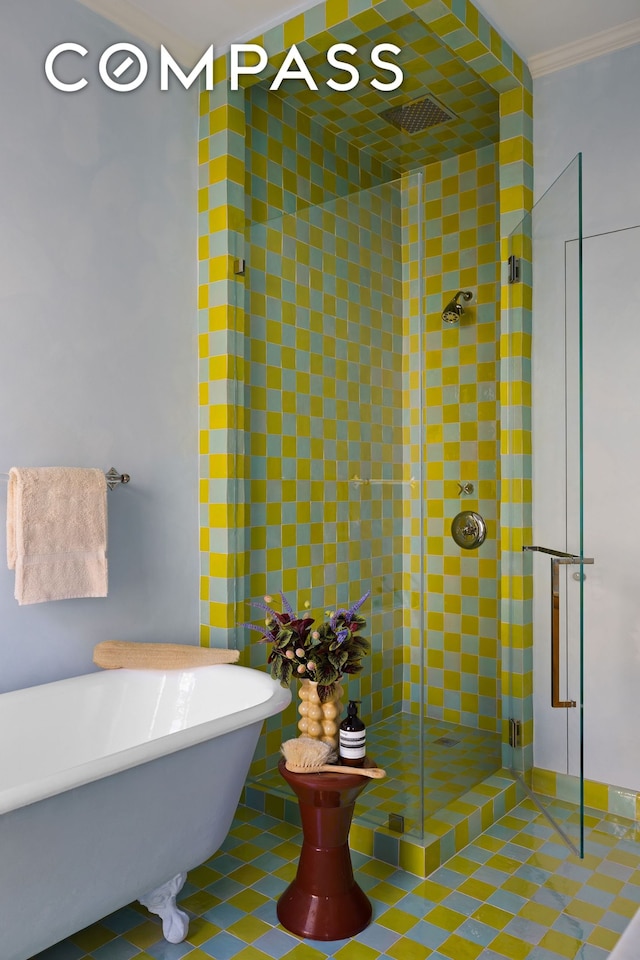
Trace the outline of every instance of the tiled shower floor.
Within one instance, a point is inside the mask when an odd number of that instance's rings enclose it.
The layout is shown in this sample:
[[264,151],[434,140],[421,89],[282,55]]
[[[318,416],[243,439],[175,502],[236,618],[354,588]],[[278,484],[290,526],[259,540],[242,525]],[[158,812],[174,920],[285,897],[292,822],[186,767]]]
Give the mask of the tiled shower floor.
[[[371,782],[360,798],[356,814],[362,822],[376,827],[387,826],[389,813],[399,813],[405,817],[405,833],[419,833],[421,800],[424,795],[424,820],[463,795],[502,767],[500,735],[441,721],[425,719],[423,728],[424,764],[420,766],[420,733],[418,717],[405,713],[392,716],[367,728],[367,754],[388,773],[385,780]],[[261,788],[274,795],[293,798],[293,793],[275,769],[252,781]]]
[[[356,878],[373,904],[374,917],[371,925],[353,940],[325,943],[300,939],[277,924],[276,900],[294,876],[301,837],[297,827],[241,806],[223,848],[204,865],[192,871],[179,900],[192,917],[188,941],[174,946],[163,941],[158,920],[134,903],[40,954],[38,960],[282,960],[605,960],[640,903],[640,833],[635,822],[590,812],[587,819],[585,860],[578,859],[560,842],[548,822],[529,800],[525,800],[425,880],[353,852]],[[549,802],[555,816],[570,822],[575,819],[575,808],[559,801]]]

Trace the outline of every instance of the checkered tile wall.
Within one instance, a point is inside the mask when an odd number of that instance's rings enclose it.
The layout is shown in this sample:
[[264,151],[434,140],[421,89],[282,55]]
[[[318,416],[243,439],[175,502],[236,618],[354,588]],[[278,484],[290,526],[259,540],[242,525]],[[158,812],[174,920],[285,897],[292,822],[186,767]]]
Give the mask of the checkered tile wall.
[[[497,147],[491,146],[425,168],[425,193],[426,385],[426,495],[425,506],[426,600],[426,704],[431,717],[490,731],[497,731],[500,714],[498,603],[499,544],[497,538],[499,461],[498,452],[499,421],[497,392],[499,267],[498,262]],[[464,508],[480,512],[487,524],[487,540],[478,550],[466,551],[457,546],[450,535],[451,519]],[[472,288],[476,296],[457,325],[443,323],[442,308],[459,289]],[[472,483],[473,494],[461,494],[460,483]]]

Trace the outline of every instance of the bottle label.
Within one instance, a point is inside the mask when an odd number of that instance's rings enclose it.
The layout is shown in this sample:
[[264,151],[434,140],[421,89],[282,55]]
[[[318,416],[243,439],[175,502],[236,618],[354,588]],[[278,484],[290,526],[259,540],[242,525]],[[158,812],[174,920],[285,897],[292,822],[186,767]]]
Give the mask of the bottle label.
[[341,756],[347,759],[360,759],[365,757],[366,751],[366,734],[365,730],[353,731],[348,731],[340,729],[340,741],[339,748]]

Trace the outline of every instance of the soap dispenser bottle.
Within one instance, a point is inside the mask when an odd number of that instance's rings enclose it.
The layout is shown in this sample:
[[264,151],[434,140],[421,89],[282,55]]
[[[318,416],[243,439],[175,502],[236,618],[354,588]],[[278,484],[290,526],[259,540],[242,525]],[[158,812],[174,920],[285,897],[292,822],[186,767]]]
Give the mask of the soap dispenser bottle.
[[366,753],[366,726],[357,714],[357,705],[359,701],[349,700],[346,719],[341,722],[339,733],[339,755],[341,763],[349,766],[360,767],[364,765]]

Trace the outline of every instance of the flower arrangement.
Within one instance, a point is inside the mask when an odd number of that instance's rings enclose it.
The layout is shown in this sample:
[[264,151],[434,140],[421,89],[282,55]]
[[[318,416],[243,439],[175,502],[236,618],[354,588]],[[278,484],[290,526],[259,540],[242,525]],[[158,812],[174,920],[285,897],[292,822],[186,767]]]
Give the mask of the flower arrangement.
[[288,686],[294,677],[316,681],[320,701],[324,703],[332,696],[337,682],[343,674],[352,675],[362,671],[362,657],[370,652],[370,642],[358,634],[366,625],[366,620],[357,612],[370,595],[368,590],[360,599],[349,608],[326,613],[328,619],[314,626],[314,617],[296,615],[285,595],[281,593],[283,611],[279,612],[271,608],[272,598],[268,596],[263,601],[251,604],[266,611],[265,627],[247,623],[242,625],[262,634],[260,642],[271,643],[272,649],[268,658],[272,676],[280,681],[282,686]]

